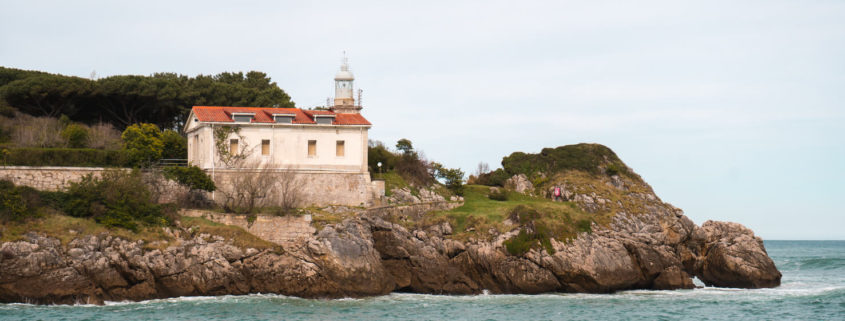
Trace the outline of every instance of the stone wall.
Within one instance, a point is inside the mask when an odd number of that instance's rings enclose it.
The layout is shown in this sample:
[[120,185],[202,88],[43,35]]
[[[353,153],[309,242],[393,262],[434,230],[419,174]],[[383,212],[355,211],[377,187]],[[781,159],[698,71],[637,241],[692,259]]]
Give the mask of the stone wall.
[[[263,215],[259,214],[251,224],[245,215],[232,214],[193,209],[183,209],[179,213],[184,216],[195,217],[201,217],[219,223],[239,227],[260,238],[283,246],[287,248],[301,246],[317,232],[312,224],[312,217],[308,214],[299,216],[289,215],[285,216]],[[448,210],[463,205],[463,202],[431,202],[425,203],[374,207],[364,210],[363,213],[384,217],[406,218],[411,217],[417,219],[429,211],[438,210]]]
[[[238,175],[267,175],[274,176],[276,181],[270,188],[277,191],[283,179],[295,179],[295,189],[299,196],[298,207],[338,205],[355,206],[371,206],[384,195],[384,182],[371,181],[368,173],[352,172],[353,173],[310,171],[296,171],[289,173],[284,170],[270,170],[264,171],[243,169],[235,170],[228,169],[224,170],[219,169],[208,173],[213,179],[218,188],[212,197],[218,203],[225,201],[226,192],[232,193],[233,188],[231,182]],[[264,200],[271,205],[278,202],[279,192],[272,192],[271,199]]]
[[373,207],[366,210],[366,213],[378,216],[383,218],[392,217],[403,219],[411,218],[414,219],[419,219],[423,215],[431,211],[448,210],[462,206],[465,203],[461,202],[442,201],[440,202],[432,202],[401,205],[392,205]]
[[[347,173],[312,171],[297,171],[294,176],[301,200],[298,206],[319,206],[336,205],[359,206],[372,206],[378,202],[384,194],[384,181],[371,181],[368,173],[353,172]],[[41,190],[52,191],[64,190],[73,182],[78,181],[86,175],[91,174],[97,176],[108,169],[89,167],[39,167],[17,166],[0,166],[0,179],[7,179],[17,185],[28,186]],[[156,194],[160,195],[159,202],[174,202],[179,195],[186,192],[185,188],[179,186],[174,182],[167,180],[161,180],[154,182],[151,186]],[[209,173],[221,191],[231,187],[227,184],[234,175],[257,175],[259,171],[237,170],[218,170]],[[224,196],[220,192],[208,193],[208,197],[220,202],[224,201]]]
[[293,216],[281,216],[257,215],[255,221],[249,223],[246,215],[229,214],[200,210],[186,210],[181,211],[181,215],[193,217],[202,217],[218,223],[240,227],[252,234],[267,241],[282,245],[288,248],[291,246],[301,245],[316,232],[315,228],[311,226],[311,215]]
[[11,181],[17,185],[28,186],[36,189],[50,191],[57,191],[65,189],[72,182],[78,181],[84,176],[90,174],[98,176],[105,170],[104,168],[84,167],[40,167],[18,166],[0,166],[0,179],[6,179]]

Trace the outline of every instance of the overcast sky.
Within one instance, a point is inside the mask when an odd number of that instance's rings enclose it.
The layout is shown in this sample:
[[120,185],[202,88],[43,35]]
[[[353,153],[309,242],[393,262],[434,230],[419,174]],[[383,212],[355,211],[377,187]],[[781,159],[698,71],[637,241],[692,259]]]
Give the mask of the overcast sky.
[[471,1],[340,1],[135,1],[0,1],[0,65],[87,77],[94,71],[100,76],[173,72],[190,75],[256,70],[266,72],[303,108],[321,105],[333,94],[333,77],[346,50],[358,88],[364,89],[363,114],[374,124],[369,136],[393,146],[398,138],[407,138],[430,159],[471,172],[480,161],[498,167],[502,157],[515,151],[536,152],[543,148],[590,141],[608,146],[653,186],[659,197],[683,209],[698,225],[709,219],[741,222],[766,239],[845,239],[845,105],[845,1]]

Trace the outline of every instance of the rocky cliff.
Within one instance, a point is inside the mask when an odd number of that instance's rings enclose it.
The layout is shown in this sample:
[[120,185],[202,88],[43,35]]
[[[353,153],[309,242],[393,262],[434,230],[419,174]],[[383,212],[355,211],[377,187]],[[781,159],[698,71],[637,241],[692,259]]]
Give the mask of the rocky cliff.
[[554,186],[562,186],[562,199],[595,216],[590,232],[583,232],[566,239],[550,238],[548,247],[535,247],[518,255],[511,254],[503,244],[530,226],[510,222],[510,228],[471,237],[444,221],[414,224],[377,213],[364,213],[323,227],[292,242],[282,242],[278,248],[261,250],[239,247],[231,240],[216,235],[191,233],[190,226],[174,231],[175,241],[166,249],[150,249],[140,241],[133,242],[105,234],[81,236],[64,244],[48,235],[29,233],[22,240],[0,244],[0,302],[64,303],[99,303],[104,301],[137,300],[178,296],[271,293],[313,298],[360,297],[386,294],[394,291],[439,294],[510,293],[577,292],[604,293],[629,289],[693,289],[692,277],[697,277],[709,286],[751,288],[779,286],[781,275],[766,252],[762,240],[740,224],[709,221],[698,227],[677,208],[660,200],[637,175],[588,175],[581,172],[561,172],[546,179],[536,187],[516,183],[536,195]]

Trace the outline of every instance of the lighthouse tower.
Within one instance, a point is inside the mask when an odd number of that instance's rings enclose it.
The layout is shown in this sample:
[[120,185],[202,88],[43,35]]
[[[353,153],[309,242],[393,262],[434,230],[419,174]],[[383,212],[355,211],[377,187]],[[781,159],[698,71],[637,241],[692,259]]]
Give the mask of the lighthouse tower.
[[355,106],[355,100],[353,94],[353,87],[354,75],[349,70],[348,60],[345,56],[342,64],[334,79],[335,81],[335,91],[334,106],[331,107],[331,110],[337,113],[357,113],[361,110],[361,106]]

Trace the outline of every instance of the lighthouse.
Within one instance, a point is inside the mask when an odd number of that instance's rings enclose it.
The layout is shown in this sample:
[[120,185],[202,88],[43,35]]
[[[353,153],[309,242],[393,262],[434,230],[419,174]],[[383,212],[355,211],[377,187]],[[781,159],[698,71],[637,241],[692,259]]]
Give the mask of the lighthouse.
[[359,113],[361,106],[356,106],[355,104],[353,84],[354,80],[354,76],[349,69],[348,59],[345,56],[339,71],[335,74],[335,91],[334,106],[331,107],[331,110],[337,113]]

